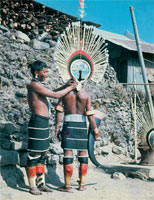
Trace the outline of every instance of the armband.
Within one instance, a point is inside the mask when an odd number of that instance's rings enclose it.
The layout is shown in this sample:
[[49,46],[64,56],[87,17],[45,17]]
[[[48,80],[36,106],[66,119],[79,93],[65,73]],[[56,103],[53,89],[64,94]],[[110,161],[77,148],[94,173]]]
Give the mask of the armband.
[[86,112],[86,116],[95,115],[95,110],[91,110]]
[[98,129],[98,128],[94,128],[93,130],[96,134],[97,133],[99,132]]
[[101,119],[105,116],[104,115],[102,112],[95,110],[91,110],[86,112],[86,116],[91,116],[92,115],[97,118]]
[[56,110],[62,112],[64,112],[64,108],[60,105],[58,105],[57,107],[56,105]]

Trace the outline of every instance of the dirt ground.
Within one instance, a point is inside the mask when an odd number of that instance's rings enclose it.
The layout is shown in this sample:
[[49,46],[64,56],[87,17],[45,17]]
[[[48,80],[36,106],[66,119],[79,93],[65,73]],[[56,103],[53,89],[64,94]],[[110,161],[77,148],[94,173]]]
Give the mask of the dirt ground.
[[[56,188],[62,186],[64,182],[63,175],[63,166],[58,164],[58,167],[54,169],[55,168],[48,167],[46,174],[46,184],[54,191],[51,193],[44,193],[39,196],[35,196],[29,193],[27,178],[25,172],[25,168],[17,168],[17,167],[12,170],[10,175],[5,176],[6,173],[4,169],[1,170],[1,175],[0,179],[1,183],[1,200],[36,200],[34,199],[41,200],[69,200],[67,199],[75,200],[79,200],[77,199],[84,200],[154,200],[154,181],[143,181],[139,179],[135,179],[123,177],[120,179],[112,179],[111,174],[103,173],[102,169],[96,168],[89,160],[89,164],[88,173],[86,179],[86,185],[87,189],[84,191],[77,191],[78,186],[77,182],[78,178],[78,164],[74,162],[74,171],[72,179],[72,193],[60,192],[56,190]],[[11,165],[9,170],[11,170]]]

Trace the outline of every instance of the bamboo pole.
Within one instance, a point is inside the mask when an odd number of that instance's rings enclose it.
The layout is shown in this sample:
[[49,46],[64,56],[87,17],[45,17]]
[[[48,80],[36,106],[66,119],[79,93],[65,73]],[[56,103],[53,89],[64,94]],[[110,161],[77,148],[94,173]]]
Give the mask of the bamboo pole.
[[134,85],[134,141],[135,143],[134,148],[135,162],[137,162],[137,134],[136,119],[136,85]]
[[120,83],[118,84],[127,85],[154,85],[154,83]]
[[133,25],[135,36],[137,49],[138,51],[139,60],[141,67],[143,78],[144,83],[146,83],[144,86],[145,86],[146,95],[149,102],[150,102],[150,106],[152,111],[152,117],[154,117],[154,110],[152,101],[150,89],[148,84],[147,83],[148,83],[146,75],[145,66],[143,56],[141,49],[140,43],[139,40],[139,36],[137,26],[135,17],[133,8],[134,7],[130,6],[130,10],[132,19]]

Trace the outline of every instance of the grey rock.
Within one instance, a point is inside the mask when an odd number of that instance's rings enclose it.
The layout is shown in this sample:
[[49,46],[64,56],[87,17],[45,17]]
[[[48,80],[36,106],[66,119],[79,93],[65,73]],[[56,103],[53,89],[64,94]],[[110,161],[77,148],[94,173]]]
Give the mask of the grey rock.
[[122,154],[122,150],[118,147],[117,148],[116,146],[112,148],[112,152],[118,155]]
[[52,144],[52,146],[50,148],[50,152],[54,154],[59,155],[63,153],[63,151],[60,145],[60,143],[55,143],[57,144]]
[[[19,45],[20,50],[26,51],[30,51],[31,49],[31,47],[26,44],[23,44]],[[24,58],[24,57],[23,56],[23,58]],[[22,58],[21,57],[21,59],[22,59]]]
[[14,80],[13,82],[14,86],[18,86],[19,88],[23,88],[25,86],[25,82],[22,80]]
[[1,130],[5,133],[13,134],[11,133],[15,132],[16,128],[16,127],[13,123],[9,122],[6,122],[3,129]]
[[20,153],[19,156],[19,165],[22,167],[26,167],[27,165],[27,160],[29,153],[30,152],[23,152],[25,153]]
[[[0,75],[4,75],[5,73],[4,69],[0,68]],[[1,76],[1,78],[2,78],[2,77]]]
[[8,59],[11,61],[15,61],[17,58],[17,56],[15,52],[9,52],[7,55]]
[[5,27],[2,25],[0,25],[0,30],[2,30],[4,32],[9,32],[9,29]]
[[11,149],[15,151],[22,150],[26,150],[28,147],[28,143],[21,141],[22,142],[13,141],[11,144]]
[[1,147],[4,149],[9,150],[11,149],[11,142],[7,139],[3,139],[1,143]]
[[56,41],[51,40],[49,41],[50,47],[55,47],[56,45]]
[[112,152],[112,148],[109,144],[108,146],[100,147],[101,151],[102,154],[105,155],[106,155]]
[[16,37],[25,41],[26,42],[30,42],[30,38],[24,33],[20,31],[17,31],[16,33]]
[[18,97],[27,97],[27,91],[25,89],[21,89],[17,91],[16,90],[15,95]]
[[25,77],[23,73],[19,71],[17,71],[16,77],[22,79],[26,78]]
[[38,40],[42,41],[48,37],[48,33],[46,32],[42,33],[38,38]]
[[59,157],[59,164],[63,164],[63,156],[61,154]]
[[17,151],[14,151],[1,149],[0,156],[0,165],[3,166],[10,165],[14,165],[18,164],[19,159]]
[[121,173],[116,172],[112,174],[112,177],[113,179],[124,180],[126,179],[126,176],[125,175]]
[[33,39],[32,42],[32,46],[35,50],[36,49],[40,50],[49,49],[50,45],[48,43],[37,41],[39,40]]
[[138,178],[145,181],[146,180],[148,179],[148,175],[143,171],[138,171],[136,172],[130,172],[126,175],[129,177],[134,178]]
[[0,77],[0,82],[2,86],[6,86],[4,85],[9,86],[10,84],[10,83],[7,78],[3,77]]
[[58,162],[59,158],[57,155],[49,155],[47,160],[47,164],[52,166],[56,166]]

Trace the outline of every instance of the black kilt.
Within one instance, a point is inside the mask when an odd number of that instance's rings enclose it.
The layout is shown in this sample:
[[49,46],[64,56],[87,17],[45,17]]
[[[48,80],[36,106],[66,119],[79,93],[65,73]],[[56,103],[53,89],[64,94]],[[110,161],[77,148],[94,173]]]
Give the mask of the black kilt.
[[32,152],[44,152],[48,150],[49,148],[50,143],[49,130],[49,117],[40,116],[40,115],[33,114],[29,122],[28,132],[29,132],[28,146],[28,150]]
[[62,129],[61,136],[62,140],[61,147],[65,150],[87,150],[88,144],[87,126],[86,121],[82,122],[70,121],[65,121],[63,127],[63,131]]

